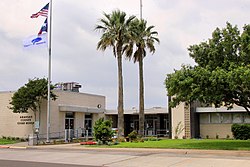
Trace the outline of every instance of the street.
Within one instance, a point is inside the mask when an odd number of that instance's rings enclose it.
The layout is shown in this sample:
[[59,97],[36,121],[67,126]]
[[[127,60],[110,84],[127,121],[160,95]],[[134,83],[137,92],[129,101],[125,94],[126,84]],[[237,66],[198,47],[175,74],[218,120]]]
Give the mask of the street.
[[148,167],[156,167],[160,166],[171,167],[201,167],[199,166],[208,167],[221,167],[219,166],[235,167],[239,166],[244,167],[249,167],[250,161],[250,152],[224,151],[211,151],[189,150],[145,149],[85,149],[77,146],[77,149],[53,148],[48,148],[38,149],[34,148],[22,149],[0,149],[0,166],[3,167],[65,167],[104,167],[141,167],[139,166]]
[[64,164],[47,163],[39,162],[32,162],[22,161],[6,160],[0,160],[0,167],[96,167],[94,166],[90,166],[80,165]]

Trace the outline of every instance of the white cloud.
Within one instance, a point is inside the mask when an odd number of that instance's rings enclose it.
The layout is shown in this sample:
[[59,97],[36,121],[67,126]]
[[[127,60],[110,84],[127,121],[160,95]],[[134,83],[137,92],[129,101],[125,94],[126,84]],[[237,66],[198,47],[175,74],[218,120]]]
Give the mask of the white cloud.
[[[159,32],[159,38],[161,42],[154,55],[148,54],[144,63],[145,93],[145,107],[161,106],[166,107],[167,103],[166,92],[165,87],[163,83],[167,73],[173,72],[173,69],[179,69],[182,64],[194,64],[193,60],[189,57],[187,49],[189,45],[195,44],[210,38],[213,30],[217,27],[224,27],[227,21],[237,25],[241,29],[244,24],[248,24],[250,19],[250,3],[246,0],[213,0],[209,1],[205,0],[191,0],[187,1],[181,0],[174,1],[166,0],[143,0],[143,18],[147,19],[149,25],[155,25],[155,30]],[[129,15],[135,15],[139,17],[139,1],[129,0],[94,0],[90,1],[76,0],[62,0],[58,1],[53,1],[52,72],[52,82],[63,82],[76,81],[83,85],[82,92],[102,94],[106,96],[107,104],[107,108],[111,109],[115,109],[117,104],[117,63],[110,49],[104,52],[96,51],[96,45],[101,34],[94,31],[94,27],[102,16],[103,12],[109,13],[116,8],[124,11]],[[15,90],[27,82],[28,78],[41,77],[46,77],[47,73],[48,59],[47,50],[43,49],[28,51],[23,51],[21,47],[22,39],[30,35],[36,34],[39,30],[45,18],[30,19],[30,15],[41,9],[50,0],[43,0],[39,1],[29,0],[22,1],[18,0],[2,0],[0,3],[1,10],[0,25],[0,53],[1,57],[0,66],[0,91]],[[124,84],[125,108],[138,107],[138,64],[124,60],[123,66],[124,78]]]

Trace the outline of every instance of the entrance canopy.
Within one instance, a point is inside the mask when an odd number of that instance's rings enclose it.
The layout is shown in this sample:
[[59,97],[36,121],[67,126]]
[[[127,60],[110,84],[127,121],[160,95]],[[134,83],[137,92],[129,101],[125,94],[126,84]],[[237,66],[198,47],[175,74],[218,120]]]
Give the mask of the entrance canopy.
[[95,108],[83,106],[71,105],[60,104],[58,105],[59,107],[59,111],[62,112],[74,112],[89,113],[104,113],[104,109],[98,108],[97,107]]
[[[150,114],[168,114],[168,110],[167,108],[159,107],[152,107],[154,108],[144,109],[144,113],[145,115]],[[124,114],[131,115],[137,115],[139,114],[139,110],[135,108],[134,108],[130,110],[124,110]],[[118,113],[118,111],[116,110],[106,110],[105,113],[107,115],[117,115]]]

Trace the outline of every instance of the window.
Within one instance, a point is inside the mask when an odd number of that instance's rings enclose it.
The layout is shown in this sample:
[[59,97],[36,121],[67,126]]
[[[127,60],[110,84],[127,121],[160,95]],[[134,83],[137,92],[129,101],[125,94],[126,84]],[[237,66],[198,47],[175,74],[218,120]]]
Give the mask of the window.
[[246,113],[232,113],[222,112],[220,113],[200,113],[199,116],[200,124],[224,124],[241,123],[250,123],[250,115],[249,115]]
[[250,114],[249,116],[246,112],[244,115],[244,123],[250,123]]
[[67,118],[74,118],[74,113],[72,112],[67,112],[65,116]]
[[211,113],[211,123],[221,123],[220,120],[220,114],[218,113]]
[[243,113],[233,113],[233,123],[243,123],[242,114]]
[[210,119],[209,118],[210,114],[208,113],[203,113],[201,114],[200,115],[200,123],[203,124],[210,123]]
[[231,113],[221,113],[220,115],[221,123],[232,123],[232,117]]

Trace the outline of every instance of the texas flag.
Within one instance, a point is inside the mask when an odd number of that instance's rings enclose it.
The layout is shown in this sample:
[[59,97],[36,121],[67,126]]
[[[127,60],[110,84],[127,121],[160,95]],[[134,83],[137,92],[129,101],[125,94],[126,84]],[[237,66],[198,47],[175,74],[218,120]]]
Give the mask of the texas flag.
[[47,19],[47,17],[43,24],[38,34],[39,35],[43,34],[43,32],[47,33],[48,28]]

